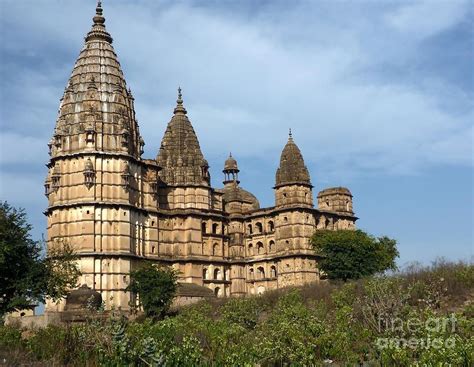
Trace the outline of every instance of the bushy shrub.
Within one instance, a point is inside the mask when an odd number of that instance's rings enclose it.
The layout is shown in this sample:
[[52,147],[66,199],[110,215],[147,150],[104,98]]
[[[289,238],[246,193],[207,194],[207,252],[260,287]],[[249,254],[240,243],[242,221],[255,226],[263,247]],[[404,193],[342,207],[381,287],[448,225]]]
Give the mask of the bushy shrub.
[[[176,314],[157,321],[149,318],[139,322],[113,317],[108,319],[92,318],[86,323],[67,326],[54,326],[26,332],[11,326],[0,326],[0,357],[6,356],[12,365],[40,363],[47,365],[92,366],[193,366],[207,365],[224,366],[314,366],[323,366],[331,361],[332,365],[398,366],[402,365],[425,366],[472,366],[474,350],[473,323],[474,307],[472,300],[474,284],[467,281],[472,273],[472,265],[443,263],[429,268],[406,271],[390,276],[372,277],[357,281],[333,285],[314,285],[272,292],[260,296],[200,303],[183,308]],[[456,287],[455,294],[446,289],[446,283]],[[418,345],[410,345],[412,338]]]

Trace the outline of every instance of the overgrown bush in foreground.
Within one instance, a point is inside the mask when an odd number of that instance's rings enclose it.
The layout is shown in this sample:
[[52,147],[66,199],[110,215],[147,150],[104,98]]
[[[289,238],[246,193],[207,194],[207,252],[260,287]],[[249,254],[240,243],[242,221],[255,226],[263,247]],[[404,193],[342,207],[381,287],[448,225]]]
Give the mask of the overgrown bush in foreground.
[[474,338],[472,334],[474,310],[471,300],[474,292],[474,269],[473,265],[438,263],[433,268],[411,269],[392,277],[374,277],[344,284],[324,283],[301,288],[268,293],[263,296],[201,303],[184,309],[178,314],[157,322],[148,319],[142,322],[129,322],[123,319],[112,319],[71,326],[50,326],[44,329],[23,332],[13,327],[0,327],[0,357],[5,356],[11,364],[39,361],[45,365],[134,366],[192,366],[205,365],[228,366],[287,366],[358,365],[362,362],[369,366],[471,366],[473,362]]

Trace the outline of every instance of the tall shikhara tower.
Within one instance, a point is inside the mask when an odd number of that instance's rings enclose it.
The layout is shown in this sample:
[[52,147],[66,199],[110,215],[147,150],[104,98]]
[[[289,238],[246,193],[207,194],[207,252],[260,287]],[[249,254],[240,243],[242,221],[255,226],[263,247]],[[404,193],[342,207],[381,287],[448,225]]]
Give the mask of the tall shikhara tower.
[[[134,109],[134,98],[127,86],[112,44],[112,38],[105,28],[105,20],[99,1],[93,21],[60,103],[59,114],[49,147],[50,153],[45,189],[48,198],[47,221],[47,245],[51,247],[63,241],[72,245],[78,253],[82,275],[78,282],[100,292],[107,308],[127,310],[136,297],[126,291],[130,272],[146,260],[173,266],[180,274],[180,282],[194,285],[180,288],[190,291],[183,297],[186,301],[200,294],[222,297],[261,293],[267,290],[319,281],[318,256],[311,248],[310,239],[316,229],[340,229],[355,228],[355,217],[352,208],[352,195],[348,189],[340,187],[325,189],[318,194],[318,208],[314,207],[311,179],[302,154],[291,134],[282,152],[276,175],[274,207],[261,208],[255,196],[241,187],[238,177],[240,170],[234,157],[230,156],[224,163],[224,188],[212,188],[208,165],[185,107],[180,88],[174,110],[167,126],[155,160],[142,158],[144,141],[140,135]],[[58,304],[47,303],[47,311],[62,311],[65,302]]]
[[143,214],[144,198],[139,192],[152,189],[144,177],[154,168],[141,160],[143,143],[135,116],[133,96],[127,86],[116,54],[112,45],[112,38],[105,28],[105,20],[99,1],[92,27],[85,38],[85,43],[77,60],[61,101],[53,137],[49,144],[50,153],[49,170],[45,185],[45,192],[49,200],[47,212],[48,224],[48,245],[53,246],[56,241],[64,240],[70,242],[81,255],[82,283],[86,283],[103,292],[103,298],[112,304],[120,305],[128,302],[123,291],[131,266],[130,255],[141,255],[146,230],[147,216]]

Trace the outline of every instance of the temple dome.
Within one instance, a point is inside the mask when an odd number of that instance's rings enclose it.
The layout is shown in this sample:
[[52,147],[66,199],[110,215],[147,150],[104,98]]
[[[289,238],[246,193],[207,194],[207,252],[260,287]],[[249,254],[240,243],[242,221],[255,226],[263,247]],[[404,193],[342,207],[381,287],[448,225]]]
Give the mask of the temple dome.
[[309,173],[300,150],[294,141],[290,130],[288,141],[281,154],[280,163],[276,173],[276,187],[293,184],[311,185]]
[[226,160],[224,166],[224,172],[227,171],[239,171],[237,163],[237,161],[233,158],[231,152],[229,156]]
[[238,202],[248,204],[251,206],[252,210],[260,209],[260,205],[258,199],[251,193],[238,186],[237,183],[233,185],[226,185],[223,189],[224,194],[223,196],[223,200],[225,203]]
[[159,174],[163,182],[169,185],[204,185],[208,186],[210,183],[210,177],[208,171],[209,164],[202,154],[197,136],[187,116],[187,112],[183,105],[181,90],[179,87],[178,93],[177,106],[164,134],[158,154],[156,159],[158,164],[162,169]]
[[[119,61],[112,45],[112,38],[106,30],[102,7],[99,0],[91,29],[87,34],[84,45],[77,59],[62,97],[55,129],[55,138],[51,147],[51,154],[52,158],[59,156],[83,152],[89,142],[99,150],[109,153],[131,155],[138,159],[141,154],[141,139],[137,122],[135,118],[134,100],[130,90],[127,86]],[[90,132],[90,139],[85,139],[80,136]]]

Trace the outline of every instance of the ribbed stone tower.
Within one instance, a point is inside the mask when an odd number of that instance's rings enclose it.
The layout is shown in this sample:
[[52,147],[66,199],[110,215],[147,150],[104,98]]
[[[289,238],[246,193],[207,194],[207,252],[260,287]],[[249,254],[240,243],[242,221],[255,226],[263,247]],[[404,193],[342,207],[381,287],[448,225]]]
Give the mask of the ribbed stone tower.
[[[80,264],[82,277],[78,284],[87,284],[90,288],[100,291],[107,304],[119,307],[128,306],[128,297],[124,290],[127,284],[131,265],[131,255],[141,254],[146,218],[139,208],[143,206],[143,196],[139,192],[144,189],[142,179],[146,170],[141,158],[143,143],[135,117],[134,99],[126,84],[122,71],[112,44],[112,38],[106,29],[100,1],[93,19],[92,28],[85,38],[85,43],[77,60],[61,101],[53,137],[49,145],[50,153],[49,169],[45,185],[45,192],[49,200],[47,212],[48,226],[47,246],[52,246],[61,241],[68,241],[81,256]],[[47,304],[47,310],[62,309],[63,305]]]
[[292,254],[285,266],[282,266],[280,272],[282,284],[301,284],[318,279],[317,270],[314,261],[310,239],[315,230],[315,219],[313,209],[312,187],[309,173],[300,150],[294,141],[290,128],[288,140],[281,154],[279,167],[276,172],[275,197],[275,207],[278,211],[275,223],[275,235],[277,243],[277,247],[289,255]]
[[181,89],[179,87],[178,92],[177,106],[174,110],[174,114],[166,129],[157,158],[157,163],[163,168],[160,173],[160,177],[167,185],[176,187],[183,186],[210,187],[210,176],[208,170],[209,166],[202,153],[200,147],[196,134],[187,116],[187,112],[183,105]]
[[276,172],[275,197],[276,206],[303,205],[313,206],[312,189],[309,172],[308,171],[299,148],[295,143],[290,129],[288,140],[281,154],[280,165]]

